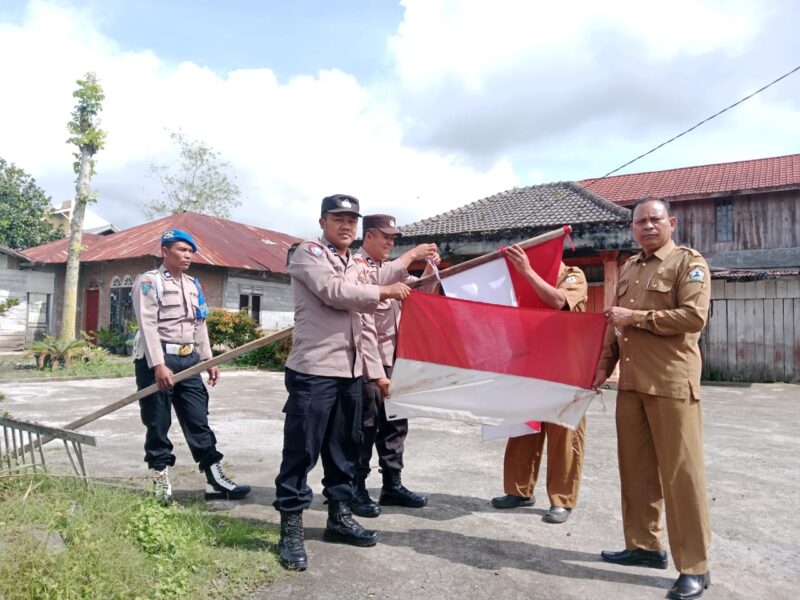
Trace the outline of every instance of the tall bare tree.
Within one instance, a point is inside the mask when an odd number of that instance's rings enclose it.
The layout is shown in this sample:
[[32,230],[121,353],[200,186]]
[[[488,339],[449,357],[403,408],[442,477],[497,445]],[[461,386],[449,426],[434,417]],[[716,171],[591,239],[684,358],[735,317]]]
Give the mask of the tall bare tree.
[[187,138],[181,131],[171,132],[171,137],[179,150],[179,161],[177,165],[155,164],[150,166],[151,174],[162,183],[161,197],[147,201],[143,209],[146,216],[152,218],[177,213],[188,210],[226,218],[230,217],[231,209],[241,205],[240,190],[234,181],[235,177],[227,172],[230,168],[230,164],[220,158],[219,153],[204,142]]
[[67,142],[76,146],[74,169],[77,175],[76,182],[76,195],[70,225],[70,238],[66,270],[64,298],[60,338],[65,341],[75,339],[77,302],[83,223],[87,204],[95,198],[89,187],[91,178],[95,172],[94,155],[104,146],[106,133],[99,127],[100,121],[99,116],[105,96],[103,90],[94,73],[88,72],[83,79],[77,80],[78,87],[72,94],[78,100],[68,126],[70,136]]

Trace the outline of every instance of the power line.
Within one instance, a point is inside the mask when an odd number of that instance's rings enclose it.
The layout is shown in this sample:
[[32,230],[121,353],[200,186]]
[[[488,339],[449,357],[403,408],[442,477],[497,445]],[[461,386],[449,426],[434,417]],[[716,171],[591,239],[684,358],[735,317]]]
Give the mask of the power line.
[[686,130],[658,145],[653,148],[600,177],[591,180],[588,185],[605,178],[615,173],[683,136],[711,120],[751,98],[762,92],[787,77],[800,70],[800,65],[799,65],[771,82],[745,97],[705,119]]

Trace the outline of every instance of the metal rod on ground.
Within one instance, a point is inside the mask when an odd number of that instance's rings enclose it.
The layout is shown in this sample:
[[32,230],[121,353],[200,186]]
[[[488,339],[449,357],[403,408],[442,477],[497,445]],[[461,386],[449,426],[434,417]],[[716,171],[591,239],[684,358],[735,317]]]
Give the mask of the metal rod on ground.
[[[497,250],[466,261],[440,271],[439,278],[445,278],[457,274],[474,267],[484,264],[501,257],[502,255],[501,251]],[[562,237],[572,232],[572,227],[568,225],[560,228],[523,241],[517,244],[525,249]],[[433,273],[423,277],[409,284],[409,287],[415,288],[428,283],[436,277]]]

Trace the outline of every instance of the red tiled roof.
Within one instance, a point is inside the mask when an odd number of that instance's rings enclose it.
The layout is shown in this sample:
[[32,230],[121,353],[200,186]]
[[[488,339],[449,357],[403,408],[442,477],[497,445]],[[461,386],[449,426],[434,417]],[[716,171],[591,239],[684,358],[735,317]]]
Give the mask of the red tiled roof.
[[607,177],[603,179],[586,179],[578,183],[603,198],[626,205],[646,196],[660,196],[673,200],[687,200],[704,197],[724,195],[731,192],[755,190],[760,191],[800,186],[800,153],[786,156],[699,166]]
[[[148,256],[160,256],[160,241],[162,233],[168,229],[181,229],[191,234],[198,247],[193,263],[253,270],[265,270],[275,273],[286,273],[286,255],[291,245],[302,240],[293,236],[220,218],[187,211],[166,217],[105,236],[84,234],[83,238],[86,248],[81,255],[81,262],[92,262],[127,259]],[[67,257],[67,238],[58,241],[25,250],[24,254],[37,262],[52,263],[64,263]]]

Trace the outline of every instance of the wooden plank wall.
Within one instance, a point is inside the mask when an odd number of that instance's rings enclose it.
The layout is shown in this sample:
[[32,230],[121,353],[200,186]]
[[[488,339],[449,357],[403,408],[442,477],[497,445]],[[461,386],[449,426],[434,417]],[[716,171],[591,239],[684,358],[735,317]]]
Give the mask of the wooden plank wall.
[[676,243],[694,248],[704,254],[728,251],[783,248],[794,248],[800,246],[800,189],[759,194],[744,194],[724,197],[733,201],[733,241],[717,242],[715,226],[715,198],[672,202],[672,211],[677,220],[674,239]]
[[712,279],[712,312],[701,340],[701,348],[704,362],[703,379],[716,380],[760,382],[782,381],[800,383],[800,276],[772,280],[741,282]]

